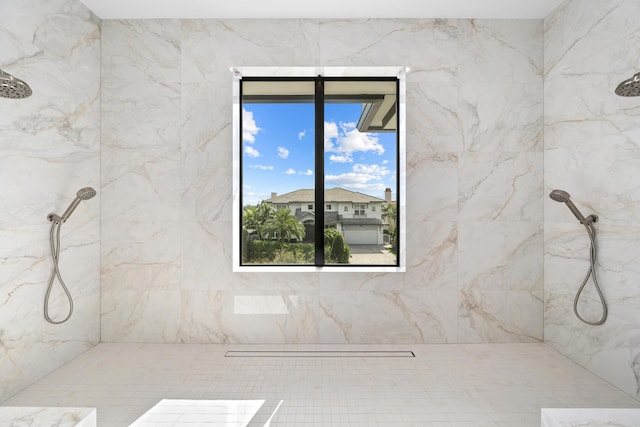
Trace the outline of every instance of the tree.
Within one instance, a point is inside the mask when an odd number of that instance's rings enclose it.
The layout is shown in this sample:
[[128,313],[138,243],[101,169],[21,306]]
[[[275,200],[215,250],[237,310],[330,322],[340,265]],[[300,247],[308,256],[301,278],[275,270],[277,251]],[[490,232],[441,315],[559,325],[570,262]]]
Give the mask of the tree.
[[391,234],[395,233],[397,210],[396,205],[390,204],[385,203],[382,207],[382,219],[386,220],[388,224],[388,228]]
[[306,232],[305,228],[292,214],[290,209],[279,209],[270,217],[265,226],[265,235],[268,237],[276,237],[278,241],[282,242],[295,238],[298,240],[303,240]]
[[344,239],[341,233],[336,234],[331,246],[330,257],[330,262],[343,263],[349,263],[350,254],[350,250],[349,246],[345,243]]
[[251,206],[245,207],[242,216],[242,227],[250,234],[256,234],[260,240],[263,240],[266,232],[265,228],[270,219],[275,213],[272,207],[263,202],[262,202],[257,206]]
[[245,207],[243,214],[243,227],[250,235],[254,234],[258,236],[258,239],[263,240],[266,234],[266,227],[275,212],[268,204],[262,202],[257,206],[253,206]]
[[331,263],[349,263],[350,253],[350,247],[345,242],[342,234],[336,228],[325,228],[324,233],[325,255],[325,261]]

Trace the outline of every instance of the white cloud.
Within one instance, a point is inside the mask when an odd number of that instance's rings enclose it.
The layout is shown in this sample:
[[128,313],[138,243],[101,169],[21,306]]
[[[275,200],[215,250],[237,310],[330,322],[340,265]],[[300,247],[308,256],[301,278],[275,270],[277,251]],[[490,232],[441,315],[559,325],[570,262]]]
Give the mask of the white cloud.
[[352,170],[355,172],[360,173],[371,174],[380,177],[388,175],[390,172],[385,166],[381,166],[374,164],[369,165],[361,164],[354,164]]
[[331,152],[336,151],[332,140],[339,136],[337,124],[334,122],[324,122],[324,148],[325,152]]
[[327,175],[324,182],[342,187],[365,192],[383,191],[387,186],[382,179],[391,172],[385,166],[381,166],[374,164],[363,164],[359,163],[352,166],[352,172],[345,173],[338,175]]
[[250,157],[259,157],[260,155],[260,154],[257,150],[250,146],[246,146],[245,149],[245,153]]
[[253,112],[248,111],[243,108],[243,116],[242,120],[243,130],[243,142],[254,143],[255,141],[255,136],[261,129],[257,125],[253,116]]
[[347,123],[343,122],[340,123],[340,130],[335,122],[325,122],[325,136],[324,147],[326,152],[343,153],[349,156],[356,152],[373,152],[379,155],[384,153],[384,147],[379,143],[379,139],[377,135],[372,133],[362,133],[356,129],[356,123],[352,122]]
[[307,170],[301,174],[309,176],[313,175],[313,171],[309,169]]
[[306,130],[302,130],[304,131],[299,132],[298,137],[299,140],[301,140],[305,137],[306,133]]
[[382,182],[380,182],[380,178],[375,175],[351,172],[338,175],[327,175],[325,178],[325,182],[331,184],[341,187],[364,191],[384,191],[386,185]]
[[336,155],[332,154],[329,159],[331,162],[338,163],[349,163],[353,161],[352,157],[349,155],[344,154],[342,155]]
[[284,173],[287,175],[294,175],[296,173],[295,170],[290,168],[291,169],[287,169]]
[[274,170],[274,168],[273,166],[257,165],[250,165],[249,167],[253,169],[264,170]]
[[289,155],[289,150],[283,147],[278,147],[278,155],[280,158],[287,159]]

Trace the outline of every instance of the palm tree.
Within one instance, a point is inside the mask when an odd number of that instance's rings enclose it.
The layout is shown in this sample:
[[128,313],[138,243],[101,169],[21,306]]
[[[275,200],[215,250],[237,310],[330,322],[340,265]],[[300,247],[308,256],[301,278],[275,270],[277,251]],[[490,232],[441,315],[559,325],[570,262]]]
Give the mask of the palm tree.
[[290,209],[278,209],[267,222],[265,228],[266,236],[271,237],[276,237],[278,241],[283,242],[290,239],[295,238],[298,240],[303,240],[306,233],[305,228],[292,214]]
[[257,234],[258,239],[262,240],[266,233],[266,226],[275,212],[270,206],[263,202],[262,202],[257,206],[253,206],[245,207],[243,214],[243,228],[250,234]]

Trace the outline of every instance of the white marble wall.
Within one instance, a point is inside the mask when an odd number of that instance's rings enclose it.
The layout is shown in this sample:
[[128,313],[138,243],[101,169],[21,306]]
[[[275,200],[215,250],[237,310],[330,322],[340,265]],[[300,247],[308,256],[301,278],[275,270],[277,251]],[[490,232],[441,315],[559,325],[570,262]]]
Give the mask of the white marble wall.
[[[43,316],[43,304],[47,282],[52,264],[49,249],[49,223],[45,217],[51,212],[61,213],[73,199],[77,190],[86,186],[100,187],[99,108],[100,86],[100,26],[90,12],[76,0],[3,0],[0,16],[0,68],[27,82],[34,92],[30,98],[20,100],[0,99],[0,402],[72,358],[99,342],[99,196],[80,205],[62,229],[61,272],[74,298],[75,310],[70,320],[62,325],[48,325]],[[55,319],[65,315],[68,305],[57,283],[52,296],[50,313]]]
[[[146,20],[103,22],[102,49],[102,340],[158,342],[329,343],[517,342],[542,340],[543,183],[542,130],[543,21],[399,20]],[[325,66],[404,65],[412,68],[408,78],[407,273],[372,274],[232,273],[232,131],[231,66],[284,66]]]
[[[609,306],[609,318],[603,326],[594,327],[583,324],[572,314],[573,297],[588,268],[589,242],[586,232],[565,207],[545,197],[544,281],[545,285],[545,342],[631,395],[640,396],[640,223],[640,98],[623,98],[613,94],[617,84],[640,71],[640,32],[638,28],[640,2],[636,0],[568,0],[545,19],[545,78],[544,85],[545,127],[544,172],[545,194],[555,187],[567,190],[584,214],[595,213],[601,218],[597,225],[599,247],[597,273]],[[596,320],[600,317],[601,309],[590,282],[580,309],[584,316]]]

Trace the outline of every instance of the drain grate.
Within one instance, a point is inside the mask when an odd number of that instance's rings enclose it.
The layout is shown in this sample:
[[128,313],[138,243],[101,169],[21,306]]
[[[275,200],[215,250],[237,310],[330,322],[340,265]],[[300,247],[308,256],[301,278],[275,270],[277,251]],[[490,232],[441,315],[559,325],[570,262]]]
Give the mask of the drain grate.
[[411,351],[306,351],[302,350],[300,351],[228,351],[225,353],[225,357],[397,357],[415,357],[415,354]]

